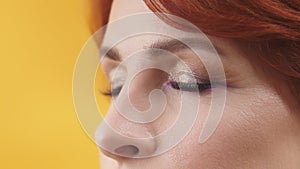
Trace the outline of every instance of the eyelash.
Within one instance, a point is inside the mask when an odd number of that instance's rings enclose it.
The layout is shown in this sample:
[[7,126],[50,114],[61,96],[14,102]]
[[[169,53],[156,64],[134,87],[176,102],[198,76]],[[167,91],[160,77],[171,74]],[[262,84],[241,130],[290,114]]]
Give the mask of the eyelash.
[[122,86],[118,86],[120,87],[117,87],[109,91],[101,93],[104,94],[102,95],[113,97],[118,96],[118,95],[122,89]]
[[[177,82],[173,80],[168,80],[163,86],[167,88],[169,88],[182,91],[193,92],[200,92],[200,93],[212,88],[210,82],[203,82],[191,83]],[[102,93],[103,94],[106,96],[114,97],[118,96],[121,90],[122,90],[122,86],[120,86],[115,88],[110,91]]]
[[208,82],[204,82],[190,83],[178,82],[170,80],[169,81],[165,83],[165,85],[171,87],[172,89],[184,91],[191,92],[202,92],[206,90],[211,88],[211,84]]

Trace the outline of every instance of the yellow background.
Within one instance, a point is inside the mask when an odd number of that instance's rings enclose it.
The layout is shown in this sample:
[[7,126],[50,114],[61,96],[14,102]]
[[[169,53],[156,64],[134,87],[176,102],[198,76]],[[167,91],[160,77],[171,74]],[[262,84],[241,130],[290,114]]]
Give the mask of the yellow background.
[[0,7],[0,19],[1,25],[0,30],[1,43],[0,47],[1,63],[0,67],[1,83],[1,113],[0,130],[1,134],[0,157],[0,169],[94,169],[99,168],[99,159],[98,151],[95,144],[90,140],[81,128],[76,116],[73,106],[72,97],[72,79],[73,71],[76,60],[81,48],[90,35],[86,16],[87,12],[87,4],[86,0],[2,0]]

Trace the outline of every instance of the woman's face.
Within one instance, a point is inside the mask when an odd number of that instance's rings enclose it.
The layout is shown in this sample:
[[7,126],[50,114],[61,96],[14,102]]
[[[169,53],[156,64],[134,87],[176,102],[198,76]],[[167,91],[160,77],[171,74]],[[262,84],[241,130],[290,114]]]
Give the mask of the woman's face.
[[[261,72],[260,65],[254,66],[246,59],[250,54],[244,52],[229,40],[208,36],[218,52],[223,65],[227,83],[226,94],[226,100],[222,118],[212,136],[204,143],[199,143],[199,138],[210,109],[212,96],[207,72],[203,64],[194,53],[187,49],[177,50],[173,52],[192,70],[194,77],[202,77],[196,80],[199,86],[184,86],[179,89],[178,85],[187,85],[190,80],[191,75],[181,67],[175,68],[172,77],[158,70],[148,70],[137,75],[130,85],[129,92],[129,97],[134,107],[141,111],[147,110],[150,105],[148,98],[150,92],[154,89],[161,88],[166,97],[167,104],[162,115],[153,122],[145,124],[134,123],[120,115],[114,105],[109,109],[105,121],[113,130],[127,137],[140,138],[146,138],[153,137],[167,130],[178,120],[180,106],[180,93],[185,93],[189,96],[198,95],[202,98],[198,109],[199,113],[191,130],[180,142],[167,151],[156,156],[152,156],[160,142],[135,141],[131,142],[125,139],[114,137],[108,132],[98,133],[101,139],[96,141],[104,146],[110,144],[119,145],[114,152],[107,151],[102,147],[102,156],[107,156],[117,161],[120,169],[148,169],[152,168],[161,169],[186,169],[205,168],[209,169],[218,168],[263,168],[298,168],[300,164],[297,159],[300,151],[299,121],[288,108],[282,98],[269,82],[273,82],[280,86],[285,83],[278,80],[274,81]],[[118,87],[122,85],[122,80],[127,76],[121,72],[114,74],[118,65],[132,54],[155,42],[169,42],[167,37],[149,34],[131,37],[114,46],[119,52],[111,52],[110,56],[103,59],[102,66],[107,77],[111,79],[111,83]],[[126,16],[142,12],[151,12],[141,0],[115,0],[112,7],[109,22],[114,21]],[[132,155],[141,152],[146,153],[148,158],[127,158]],[[114,91],[112,95],[116,97],[121,97],[122,92]],[[214,70],[219,68],[212,63],[208,65]],[[113,33],[119,29],[112,30],[108,27],[107,32]],[[216,83],[222,79],[215,78]],[[105,161],[102,161],[103,165],[107,165]]]

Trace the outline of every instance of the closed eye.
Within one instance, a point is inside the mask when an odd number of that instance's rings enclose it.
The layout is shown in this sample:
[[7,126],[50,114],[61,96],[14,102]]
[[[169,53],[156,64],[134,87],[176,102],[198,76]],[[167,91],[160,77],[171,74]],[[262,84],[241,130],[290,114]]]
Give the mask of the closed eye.
[[170,88],[177,90],[183,91],[194,92],[202,92],[208,89],[211,89],[211,84],[207,82],[201,83],[188,83],[172,81],[167,81],[169,82],[165,83],[165,87]]

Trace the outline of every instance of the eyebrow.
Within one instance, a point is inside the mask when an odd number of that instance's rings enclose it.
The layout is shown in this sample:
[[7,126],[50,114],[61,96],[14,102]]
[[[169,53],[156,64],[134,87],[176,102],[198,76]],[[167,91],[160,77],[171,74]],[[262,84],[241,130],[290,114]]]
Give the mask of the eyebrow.
[[[114,47],[111,48],[107,47],[102,47],[100,53],[101,57],[103,53],[105,58],[106,57],[112,60],[119,61],[121,60],[120,54],[118,49]],[[108,51],[106,53],[102,52],[104,51]]]
[[[171,52],[177,52],[186,49],[191,49],[190,47],[183,43],[183,41],[186,42],[190,42],[193,44],[202,45],[202,47],[205,46],[210,46],[210,45],[207,40],[199,41],[199,38],[197,41],[194,39],[184,39],[180,40],[176,39],[164,40],[160,39],[156,41],[147,46],[142,47],[145,49],[158,49],[165,50]],[[102,46],[101,51],[106,51],[108,52],[104,53],[106,57],[112,60],[119,61],[121,61],[121,56],[119,50],[115,47],[110,48],[108,47],[103,47]],[[217,48],[215,45],[214,47],[217,49]]]

